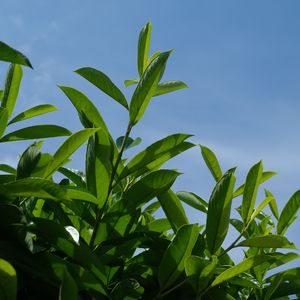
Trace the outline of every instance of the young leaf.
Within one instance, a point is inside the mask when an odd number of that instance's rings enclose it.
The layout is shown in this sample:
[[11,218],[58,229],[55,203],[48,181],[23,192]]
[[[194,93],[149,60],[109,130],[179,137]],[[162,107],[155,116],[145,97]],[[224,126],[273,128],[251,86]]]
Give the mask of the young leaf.
[[237,245],[237,247],[242,246],[247,247],[268,248],[291,248],[295,249],[296,248],[294,244],[288,241],[288,239],[282,236],[271,234],[273,235],[260,236],[252,237],[241,242]]
[[1,40],[0,43],[0,60],[9,62],[13,63],[27,66],[31,68],[33,67],[27,57],[17,50],[4,43]]
[[274,198],[270,196],[269,196],[265,198],[258,206],[254,211],[252,215],[251,214],[250,222],[251,222],[259,215],[266,205],[270,203],[270,202],[275,199]]
[[284,207],[280,215],[277,226],[277,232],[279,235],[284,234],[284,233],[292,222],[293,222],[298,211],[300,207],[300,190],[299,190],[293,194]]
[[17,296],[17,276],[16,272],[14,268],[10,263],[5,260],[0,258],[0,295],[1,299],[6,300],[15,300]]
[[59,300],[77,300],[78,298],[77,292],[78,292],[77,286],[75,281],[73,278],[65,268],[64,274],[63,272],[63,277],[59,292]]
[[152,61],[143,74],[135,90],[130,103],[129,113],[130,115],[130,124],[133,126],[140,120],[144,113],[149,103],[149,102],[155,91],[161,75],[163,71],[167,61],[172,51],[168,51],[160,54],[157,58]]
[[271,201],[269,202],[269,206],[275,218],[278,220],[279,216],[278,210],[275,198],[271,192],[265,189],[265,193],[266,197],[271,197]]
[[7,142],[12,141],[27,140],[34,139],[47,138],[64,136],[68,136],[72,133],[70,131],[63,127],[55,125],[36,125],[34,126],[26,127],[10,133],[4,136],[0,139],[0,142]]
[[19,90],[20,85],[23,73],[20,65],[11,64],[7,73],[4,91],[1,104],[1,107],[6,108],[7,108],[8,112],[8,118],[10,117],[13,111],[18,96]]
[[125,87],[128,87],[136,84],[140,81],[137,79],[132,79],[128,80],[125,80],[124,83]]
[[149,47],[150,45],[151,31],[152,27],[150,22],[148,22],[142,29],[139,35],[138,46],[138,71],[141,78],[147,66],[148,58]]
[[209,201],[208,208],[206,226],[206,232],[207,242],[208,248],[211,254],[216,253],[220,248],[227,234],[230,219],[230,215],[232,198],[232,194],[235,181],[235,177],[232,171],[227,171],[217,183],[213,191]]
[[58,168],[62,166],[71,155],[90,137],[98,131],[100,129],[96,128],[92,129],[88,128],[89,129],[84,129],[73,134],[63,143],[55,153],[53,156],[53,160],[48,165],[44,175],[46,179],[47,178],[53,174]]
[[30,118],[51,112],[56,110],[58,109],[54,106],[49,104],[43,104],[31,108],[27,110],[26,110],[19,114],[10,121],[8,125],[25,120]]
[[8,112],[7,108],[4,108],[0,107],[0,138],[2,137],[7,127],[8,121]]
[[181,89],[188,88],[188,87],[184,82],[177,80],[169,80],[171,81],[166,81],[158,84],[155,92],[153,96],[158,96],[164,94],[170,93]]
[[176,193],[176,194],[180,200],[186,203],[192,207],[201,211],[205,213],[207,213],[208,206],[207,202],[197,195],[191,192],[180,191]]
[[109,77],[100,71],[90,67],[86,67],[76,70],[75,72],[83,77],[115,100],[127,109],[128,109],[128,104],[125,97],[118,87],[113,83]]
[[201,152],[204,160],[211,173],[216,181],[220,180],[220,179],[222,176],[222,172],[218,161],[214,153],[208,148],[204,146],[200,145],[201,149]]
[[174,239],[165,252],[158,270],[158,278],[160,286],[160,290],[162,291],[174,284],[180,276],[184,270],[184,265],[186,258],[190,256],[199,234],[199,231],[197,225],[183,225],[178,231]]
[[242,218],[245,224],[247,224],[251,218],[256,199],[257,192],[261,181],[263,166],[262,167],[262,162],[260,161],[251,168],[248,173],[246,179],[242,202],[241,213]]

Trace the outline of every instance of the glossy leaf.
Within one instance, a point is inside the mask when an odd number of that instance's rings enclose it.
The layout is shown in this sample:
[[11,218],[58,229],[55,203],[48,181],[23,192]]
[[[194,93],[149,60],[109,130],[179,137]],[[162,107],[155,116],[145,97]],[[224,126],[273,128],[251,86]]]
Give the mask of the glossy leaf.
[[125,80],[124,83],[125,87],[128,87],[136,84],[140,81],[137,79],[132,79],[128,80]]
[[282,236],[273,234],[271,235],[261,236],[251,237],[239,243],[237,246],[253,247],[262,248],[291,248],[295,249],[296,248],[294,244],[288,241],[288,239]]
[[254,220],[262,211],[265,207],[267,205],[273,200],[275,199],[271,196],[269,196],[265,198],[257,207],[254,211],[252,215],[251,214],[250,222]]
[[201,152],[204,160],[211,173],[216,181],[220,180],[222,176],[222,173],[221,168],[217,159],[214,153],[208,148],[204,146],[200,145],[201,149]]
[[8,45],[1,41],[0,42],[0,60],[22,65],[28,66],[28,67],[32,68],[32,66],[30,62],[27,57],[17,50]]
[[86,187],[86,184],[84,178],[84,174],[77,170],[61,167],[58,169],[58,173],[59,172],[68,178],[72,181],[79,187]]
[[8,118],[10,117],[14,109],[17,98],[18,97],[19,89],[23,73],[22,69],[20,65],[11,64],[7,73],[6,78],[5,86],[2,98],[1,107],[6,108],[7,108],[8,112]]
[[151,62],[143,74],[133,94],[130,104],[129,112],[130,116],[130,124],[133,126],[140,120],[144,113],[148,105],[151,98],[155,92],[158,83],[167,61],[172,51],[162,53],[155,59]]
[[54,106],[49,104],[43,104],[31,108],[27,110],[26,110],[19,114],[10,121],[9,124],[11,124],[25,120],[30,118],[51,112],[56,110],[58,109]]
[[168,191],[157,196],[162,208],[170,223],[174,232],[176,233],[179,228],[184,225],[189,224],[189,222],[184,210],[184,209],[179,199],[176,195],[172,190],[168,190]]
[[7,108],[4,108],[0,107],[0,137],[2,137],[7,127],[8,121],[8,112]]
[[184,270],[184,265],[186,258],[190,256],[198,237],[199,231],[197,225],[183,225],[178,231],[174,239],[169,246],[165,252],[158,270],[158,279],[160,286],[160,290],[162,291],[174,284],[180,276]]
[[300,190],[299,190],[293,194],[284,207],[279,217],[279,219],[277,225],[277,233],[281,235],[285,233],[285,232],[289,226],[294,220],[297,213],[300,207]]
[[86,190],[82,188],[68,187],[67,190],[67,194],[69,198],[77,200],[84,201],[96,204],[98,204],[99,201],[97,199],[94,195],[90,193]]
[[213,191],[209,201],[208,208],[206,226],[207,245],[210,252],[212,254],[216,253],[220,248],[227,234],[228,229],[229,225],[232,197],[233,189],[235,181],[235,177],[232,171],[227,171],[217,183]]
[[59,300],[78,300],[77,289],[78,291],[77,286],[75,281],[72,277],[67,270],[65,270],[63,275],[63,279],[60,287],[59,294]]
[[278,210],[277,206],[276,201],[272,193],[269,191],[265,189],[265,193],[266,197],[270,197],[272,198],[270,202],[269,201],[269,206],[275,218],[278,220],[279,216]]
[[152,56],[148,59],[147,64],[148,65],[156,58],[161,54],[161,53],[160,49],[159,51],[157,51],[151,55]]
[[176,193],[176,194],[180,200],[184,202],[194,208],[205,213],[207,213],[208,207],[208,203],[200,197],[194,193],[190,192],[180,191]]
[[46,178],[52,175],[57,169],[61,167],[70,156],[84,143],[87,139],[98,131],[97,127],[93,129],[87,128],[89,129],[84,129],[73,134],[60,146],[53,156],[52,160],[47,167],[46,171],[45,172],[45,178]]
[[69,136],[71,133],[70,131],[63,127],[55,125],[37,125],[33,126],[27,127],[10,133],[4,136],[0,139],[0,142],[7,142],[11,141],[28,140],[33,139],[48,138],[65,136]]
[[0,171],[1,171],[12,174],[16,174],[16,169],[10,166],[11,165],[4,164],[0,164]]
[[262,162],[260,161],[251,168],[248,173],[246,179],[242,202],[241,213],[242,218],[245,224],[247,224],[251,218],[256,200],[257,191],[261,181],[263,166],[262,167]]
[[171,81],[166,81],[158,84],[155,92],[153,96],[158,96],[164,94],[170,93],[181,89],[188,88],[188,87],[184,82],[177,80],[169,80]]
[[0,258],[0,298],[4,300],[15,300],[17,296],[17,276],[16,272],[14,268],[10,263],[5,260]]
[[138,46],[138,71],[141,78],[147,66],[148,59],[148,55],[150,43],[151,33],[152,27],[150,22],[148,22],[142,29],[139,35]]
[[125,97],[118,87],[113,83],[109,77],[102,72],[93,68],[89,67],[85,67],[77,70],[75,72],[83,77],[115,100],[127,109],[128,109],[128,104]]

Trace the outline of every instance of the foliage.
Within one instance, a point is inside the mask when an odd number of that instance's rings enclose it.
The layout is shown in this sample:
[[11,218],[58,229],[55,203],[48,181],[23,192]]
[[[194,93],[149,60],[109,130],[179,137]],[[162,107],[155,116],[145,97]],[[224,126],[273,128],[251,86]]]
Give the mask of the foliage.
[[[235,168],[223,172],[215,154],[208,148],[201,145],[199,149],[216,183],[208,201],[192,192],[182,191],[175,193],[172,189],[173,183],[180,174],[174,170],[160,168],[166,161],[196,145],[188,141],[189,134],[174,134],[152,144],[128,161],[123,158],[124,151],[141,143],[141,138],[134,139],[130,137],[131,131],[141,120],[153,96],[157,96],[187,87],[183,82],[174,80],[161,82],[171,51],[156,52],[149,58],[151,24],[147,23],[140,33],[138,45],[138,79],[125,80],[125,86],[136,85],[129,104],[119,88],[101,71],[91,68],[82,68],[76,72],[122,106],[128,114],[129,121],[125,134],[114,140],[96,106],[81,92],[71,87],[59,86],[77,110],[83,129],[71,134],[67,129],[54,125],[37,125],[6,133],[11,124],[55,110],[53,106],[46,104],[31,108],[12,118],[22,76],[21,64],[31,67],[29,60],[23,54],[0,42],[0,59],[11,62],[2,96],[0,112],[0,142],[68,136],[54,154],[41,152],[42,142],[37,140],[27,148],[20,157],[17,167],[1,164],[0,187],[0,299],[17,299],[207,299],[289,299],[290,295],[300,294],[299,268],[288,269],[278,272],[268,272],[299,257],[297,253],[290,250],[279,252],[280,248],[295,249],[294,245],[283,235],[295,218],[300,205],[300,190],[294,193],[280,213],[273,195],[265,189],[266,197],[257,205],[258,192],[261,184],[276,173],[263,171],[263,163],[259,162],[250,168],[244,184],[236,189]],[[84,172],[66,168],[70,156],[87,141]],[[199,214],[199,224],[190,224],[184,209],[183,202],[197,210]],[[236,264],[230,256],[230,249],[244,247],[243,258]],[[224,243],[230,226],[239,232],[226,249]],[[161,207],[166,217],[158,218],[156,212]],[[60,173],[63,179],[55,182],[53,175]],[[232,217],[234,206],[237,217]],[[269,205],[271,214],[266,209]]]

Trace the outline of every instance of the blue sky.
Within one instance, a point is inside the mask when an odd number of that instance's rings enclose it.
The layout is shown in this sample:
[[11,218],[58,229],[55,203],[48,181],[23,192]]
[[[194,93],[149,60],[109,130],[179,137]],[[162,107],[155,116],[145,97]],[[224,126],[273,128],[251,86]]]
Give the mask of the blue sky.
[[[139,149],[169,134],[179,132],[195,134],[191,141],[208,146],[216,153],[224,170],[237,165],[238,183],[242,183],[249,168],[262,158],[265,169],[280,173],[264,186],[273,192],[281,208],[288,199],[300,186],[300,143],[299,134],[300,124],[298,114],[300,110],[300,21],[299,16],[300,2],[296,0],[284,1],[242,1],[234,0],[146,1],[142,0],[122,1],[106,1],[100,0],[78,1],[2,0],[0,14],[0,39],[24,52],[31,60],[35,71],[25,69],[19,100],[19,111],[40,103],[52,103],[61,110],[38,119],[34,122],[60,124],[74,131],[81,128],[75,111],[56,85],[68,85],[83,91],[96,103],[115,137],[122,135],[127,121],[126,111],[73,72],[80,67],[91,66],[104,71],[130,97],[132,90],[123,88],[123,80],[137,77],[136,59],[137,37],[142,26],[150,19],[153,25],[151,51],[174,49],[164,79],[179,79],[185,81],[191,88],[153,99],[142,122],[134,129],[132,137],[140,136],[144,139]],[[168,166],[177,168],[184,173],[175,185],[175,189],[191,190],[208,199],[214,183],[202,160],[199,149],[195,148],[176,158]],[[29,143],[2,144],[0,151],[2,162],[15,164],[17,156]],[[288,231],[288,235],[300,248],[300,239],[297,232],[300,222],[296,221],[295,225]],[[59,139],[45,142],[44,150],[53,151],[63,140]],[[74,157],[73,167],[83,167],[83,152],[79,151]],[[6,64],[0,64],[0,80],[4,80]],[[197,222],[199,217],[194,211],[189,211],[192,220]]]

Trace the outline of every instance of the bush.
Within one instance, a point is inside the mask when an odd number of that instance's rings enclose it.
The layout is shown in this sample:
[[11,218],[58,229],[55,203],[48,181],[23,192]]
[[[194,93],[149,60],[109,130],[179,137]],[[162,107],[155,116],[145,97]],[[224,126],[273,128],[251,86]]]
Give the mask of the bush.
[[[257,192],[261,184],[276,173],[264,171],[261,161],[251,167],[242,186],[235,188],[235,168],[223,172],[215,155],[210,149],[201,145],[199,149],[216,183],[208,202],[192,192],[181,191],[176,193],[171,188],[179,173],[174,170],[160,168],[165,162],[186,150],[198,146],[188,141],[190,135],[181,133],[171,135],[149,146],[128,161],[123,154],[127,149],[140,143],[140,137],[134,140],[130,136],[132,130],[141,120],[152,97],[172,92],[187,87],[182,81],[161,81],[171,51],[154,53],[150,58],[148,54],[152,24],[148,23],[140,32],[138,44],[138,69],[139,79],[125,80],[125,86],[136,85],[129,104],[119,88],[102,72],[93,68],[81,68],[75,72],[90,82],[122,106],[128,113],[128,125],[124,135],[114,140],[97,108],[83,93],[73,88],[64,86],[59,87],[76,109],[84,129],[74,133],[62,127],[54,125],[36,125],[5,133],[11,124],[55,110],[54,106],[47,104],[35,106],[12,118],[22,75],[21,65],[31,67],[30,61],[22,54],[4,43],[0,42],[0,59],[10,62],[4,89],[1,93],[0,126],[1,142],[12,142],[22,140],[68,136],[54,154],[41,152],[42,142],[37,140],[23,152],[16,168],[1,163],[0,188],[0,299],[7,299],[192,299],[289,299],[290,295],[300,294],[300,268],[286,269],[277,273],[271,270],[300,257],[297,253],[292,251],[279,252],[280,248],[295,249],[294,245],[283,235],[295,218],[300,205],[300,190],[293,194],[279,214],[272,192],[265,190],[265,199],[256,205]],[[87,141],[84,172],[65,167],[73,153]],[[198,210],[202,224],[190,224],[183,207],[183,202]],[[244,258],[236,264],[229,255],[231,249],[244,246]],[[230,225],[240,234],[226,249],[223,245]],[[166,217],[157,219],[156,212],[161,207]],[[240,217],[231,218],[233,205]],[[54,175],[59,173],[63,178],[55,182]]]

